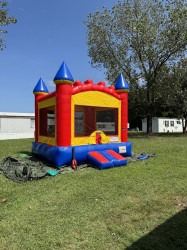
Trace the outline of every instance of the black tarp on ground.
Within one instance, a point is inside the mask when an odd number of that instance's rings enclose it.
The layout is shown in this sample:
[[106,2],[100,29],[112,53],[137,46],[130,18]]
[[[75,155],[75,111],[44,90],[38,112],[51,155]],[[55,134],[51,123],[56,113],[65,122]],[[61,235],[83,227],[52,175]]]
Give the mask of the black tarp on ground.
[[[47,162],[44,162],[33,156],[27,156],[25,157],[15,157],[17,158],[9,157],[5,158],[1,163],[0,161],[0,174],[2,174],[7,178],[12,180],[16,182],[24,182],[28,181],[37,180],[45,177],[54,176],[58,174],[64,174],[68,172],[74,172],[74,170],[70,167],[72,166],[65,166],[60,169],[58,169],[53,165]],[[88,164],[85,164],[78,166],[77,170],[78,169],[88,167]]]
[[[0,164],[0,174],[2,174],[7,178],[12,180],[16,182],[24,182],[28,181],[37,180],[45,177],[54,176],[58,174],[65,174],[69,172],[74,172],[74,171],[71,166],[65,166],[59,169],[58,169],[53,165],[47,162],[44,162],[33,156],[31,156],[20,154],[20,157],[8,157],[4,159],[3,160]],[[133,154],[132,157],[127,157],[127,163],[134,162],[134,161],[147,159],[151,157],[156,156],[154,154],[150,155],[143,153],[139,155],[137,154]],[[89,167],[95,167],[88,164],[77,165],[77,170]]]

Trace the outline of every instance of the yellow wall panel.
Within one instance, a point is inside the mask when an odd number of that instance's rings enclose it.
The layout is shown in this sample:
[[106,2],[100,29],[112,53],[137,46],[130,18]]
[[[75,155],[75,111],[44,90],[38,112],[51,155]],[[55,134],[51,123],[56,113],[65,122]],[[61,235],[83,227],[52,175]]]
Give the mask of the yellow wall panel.
[[94,106],[101,107],[109,107],[116,108],[120,106],[120,100],[106,93],[101,92],[97,91],[84,91],[86,92],[81,92],[72,96],[72,100],[75,106],[76,105]]
[[54,106],[56,103],[56,97],[51,97],[53,98],[50,98],[46,100],[39,102],[38,101],[38,105],[39,109],[44,108],[51,106]]
[[49,145],[56,146],[56,139],[54,137],[40,136],[39,135],[38,142],[43,143],[45,143]]

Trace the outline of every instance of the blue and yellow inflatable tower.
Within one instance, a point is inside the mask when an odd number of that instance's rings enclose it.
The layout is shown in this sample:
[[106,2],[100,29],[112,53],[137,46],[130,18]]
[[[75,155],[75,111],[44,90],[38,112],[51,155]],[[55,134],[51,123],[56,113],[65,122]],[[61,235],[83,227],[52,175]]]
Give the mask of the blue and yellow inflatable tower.
[[83,84],[80,80],[75,82],[66,64],[63,62],[54,78],[54,82],[56,86],[56,91],[49,93],[45,84],[41,78],[40,78],[33,91],[35,98],[35,141],[32,147],[32,153],[55,164],[58,168],[72,164],[75,169],[77,164],[88,162],[95,165],[100,169],[108,168],[121,165],[125,165],[127,162],[124,156],[131,156],[131,144],[128,140],[128,99],[129,85],[120,73],[115,86],[107,87],[104,81],[94,84],[92,80],[86,80]]

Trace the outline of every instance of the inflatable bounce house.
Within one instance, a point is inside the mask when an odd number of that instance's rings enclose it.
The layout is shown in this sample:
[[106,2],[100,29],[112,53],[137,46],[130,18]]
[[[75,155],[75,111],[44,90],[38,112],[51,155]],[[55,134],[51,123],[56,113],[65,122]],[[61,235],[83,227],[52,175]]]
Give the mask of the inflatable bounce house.
[[86,80],[83,84],[80,80],[75,82],[66,64],[63,62],[54,79],[56,87],[56,91],[49,93],[45,84],[41,78],[38,82],[33,91],[35,98],[35,142],[33,142],[32,149],[33,154],[46,160],[51,162],[60,168],[66,165],[72,165],[73,168],[76,169],[77,164],[88,163],[94,165],[100,169],[110,168],[116,166],[126,165],[127,161],[125,156],[131,156],[131,143],[127,142],[128,138],[128,96],[129,88],[128,84],[121,73],[116,82],[115,86],[106,86],[105,82],[101,82],[94,84],[92,80]]

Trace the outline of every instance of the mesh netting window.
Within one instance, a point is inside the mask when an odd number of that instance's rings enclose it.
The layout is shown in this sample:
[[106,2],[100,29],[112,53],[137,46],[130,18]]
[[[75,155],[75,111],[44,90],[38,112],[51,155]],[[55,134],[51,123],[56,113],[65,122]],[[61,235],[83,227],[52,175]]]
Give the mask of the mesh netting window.
[[80,111],[76,111],[78,112],[75,112],[75,134],[78,135],[84,134],[84,112]]
[[97,130],[100,130],[109,135],[117,135],[118,133],[118,109],[116,108],[104,108],[98,107],[84,106],[80,106],[76,105],[75,108],[75,136],[88,136],[92,133]]
[[39,133],[42,136],[47,136],[54,137],[55,135],[55,106],[53,106],[49,107],[40,109],[39,114],[40,112]]
[[117,128],[117,110],[115,109],[111,109],[107,110],[104,110],[96,111],[96,122],[97,130],[101,130],[106,134],[116,134],[118,133]]

